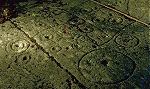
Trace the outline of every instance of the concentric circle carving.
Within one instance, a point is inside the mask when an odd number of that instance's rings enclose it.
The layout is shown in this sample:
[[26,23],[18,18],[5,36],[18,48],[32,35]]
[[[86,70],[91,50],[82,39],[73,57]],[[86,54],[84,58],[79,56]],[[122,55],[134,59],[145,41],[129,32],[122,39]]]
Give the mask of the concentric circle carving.
[[30,45],[29,41],[22,39],[18,40],[17,40],[9,42],[6,47],[6,51],[10,53],[10,52],[14,52],[18,53],[26,51],[29,47]]
[[129,57],[123,54],[116,51],[108,51],[104,49],[100,49],[88,53],[84,55],[81,59],[78,64],[79,70],[85,79],[90,80],[92,82],[97,83],[112,84],[121,82],[127,79],[131,76],[134,71],[135,67],[136,66],[134,61]]

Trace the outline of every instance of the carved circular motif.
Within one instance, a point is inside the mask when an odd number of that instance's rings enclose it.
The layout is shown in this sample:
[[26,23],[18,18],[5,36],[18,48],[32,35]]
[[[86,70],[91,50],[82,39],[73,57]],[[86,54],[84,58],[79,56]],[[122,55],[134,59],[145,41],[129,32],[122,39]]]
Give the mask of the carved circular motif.
[[[55,37],[52,35],[52,31],[47,31],[45,30],[39,33],[39,36],[40,34],[39,39],[42,41],[48,41],[53,39]],[[49,30],[49,29],[48,28],[48,30]]]
[[102,30],[96,30],[90,33],[88,33],[88,36],[92,39],[96,41],[98,45],[102,45],[110,41],[116,34],[115,32],[111,32],[106,29]]
[[119,45],[126,47],[133,47],[138,45],[139,43],[139,39],[132,35],[128,34],[121,34],[117,36],[115,40],[115,42]]
[[85,20],[76,16],[77,17],[73,17],[69,20],[69,24],[75,26],[77,26],[85,23]]
[[19,40],[17,40],[9,42],[6,47],[7,52],[17,52],[18,53],[23,52],[27,50],[29,48],[30,44],[29,42],[23,39]]
[[26,53],[24,54],[16,55],[15,58],[15,63],[17,63],[17,65],[21,65],[21,66],[26,64],[29,63],[32,57],[32,55],[28,53]]
[[88,53],[84,55],[81,59],[78,64],[79,70],[84,77],[89,80],[95,83],[99,83],[110,84],[118,83],[123,81],[129,78],[132,74],[136,66],[134,61],[129,57],[121,53],[114,51],[108,51],[103,49],[99,49]]
[[92,25],[85,23],[87,24],[78,25],[78,27],[81,32],[88,33],[92,32],[94,29]]

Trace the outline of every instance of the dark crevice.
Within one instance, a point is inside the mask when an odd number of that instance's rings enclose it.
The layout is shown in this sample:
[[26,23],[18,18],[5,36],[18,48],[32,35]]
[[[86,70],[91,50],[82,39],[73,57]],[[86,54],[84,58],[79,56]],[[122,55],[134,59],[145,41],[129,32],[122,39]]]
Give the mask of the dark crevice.
[[66,81],[69,89],[71,89],[72,84],[70,79],[67,79]]

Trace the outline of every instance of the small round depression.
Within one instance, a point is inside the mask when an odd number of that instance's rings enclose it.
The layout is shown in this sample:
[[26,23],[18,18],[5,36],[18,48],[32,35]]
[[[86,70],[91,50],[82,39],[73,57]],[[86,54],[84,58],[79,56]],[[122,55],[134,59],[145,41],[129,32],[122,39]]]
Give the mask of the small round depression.
[[109,65],[108,64],[108,61],[106,60],[102,60],[100,63],[105,66]]
[[47,39],[49,39],[49,36],[43,36]]

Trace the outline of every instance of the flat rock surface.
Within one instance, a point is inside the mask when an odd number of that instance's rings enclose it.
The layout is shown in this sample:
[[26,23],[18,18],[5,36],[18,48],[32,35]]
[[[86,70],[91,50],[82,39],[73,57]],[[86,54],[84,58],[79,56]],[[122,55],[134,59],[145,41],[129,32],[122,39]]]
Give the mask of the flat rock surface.
[[19,2],[17,5],[18,16],[0,24],[0,89],[149,89],[150,87],[150,30],[148,26],[150,22],[148,0],[102,0],[104,1],[98,0],[97,1],[91,0],[46,0],[41,2],[33,1],[23,2]]

